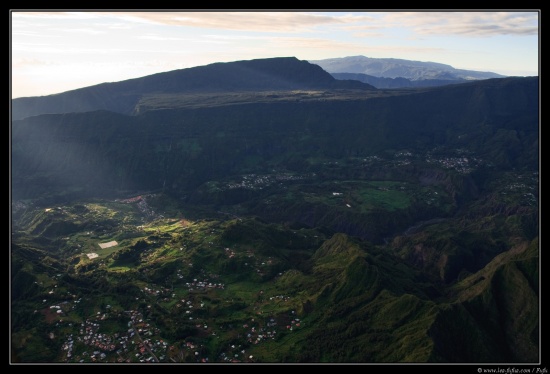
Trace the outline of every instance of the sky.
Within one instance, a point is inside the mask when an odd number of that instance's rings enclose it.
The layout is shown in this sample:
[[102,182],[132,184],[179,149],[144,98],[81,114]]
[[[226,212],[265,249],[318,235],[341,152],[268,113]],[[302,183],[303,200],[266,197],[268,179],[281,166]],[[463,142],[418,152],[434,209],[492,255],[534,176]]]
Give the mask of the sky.
[[509,76],[533,76],[539,74],[540,53],[540,10],[454,11],[322,11],[216,11],[212,10],[144,11],[81,11],[34,11],[11,9],[10,13],[11,81],[11,98],[48,95],[107,82],[114,82],[162,72],[214,63],[264,58],[293,56],[301,60],[317,60],[361,55],[372,58],[392,58],[443,63],[461,69],[493,72]]

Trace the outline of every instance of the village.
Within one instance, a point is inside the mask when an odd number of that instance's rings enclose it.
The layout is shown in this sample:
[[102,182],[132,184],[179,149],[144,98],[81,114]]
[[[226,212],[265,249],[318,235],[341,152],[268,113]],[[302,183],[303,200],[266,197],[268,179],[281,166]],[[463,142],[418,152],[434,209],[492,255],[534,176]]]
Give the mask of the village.
[[[216,274],[187,280],[182,269],[177,269],[175,275],[179,281],[177,289],[151,284],[141,287],[142,297],[135,297],[135,305],[142,305],[144,310],[132,308],[126,310],[120,305],[103,305],[100,311],[77,322],[78,306],[83,300],[83,296],[67,293],[68,299],[46,307],[42,312],[51,323],[51,338],[63,335],[64,341],[61,347],[60,360],[66,362],[89,363],[113,362],[124,363],[184,362],[255,362],[259,359],[250,354],[249,348],[270,340],[275,340],[283,332],[292,332],[303,327],[303,323],[291,308],[290,297],[283,294],[268,294],[261,290],[245,309],[250,317],[243,319],[239,317],[234,322],[219,324],[211,317],[209,308],[217,293],[225,291],[227,285],[219,281],[220,276]],[[163,336],[163,331],[157,327],[150,312],[154,303],[167,313],[176,313],[195,329],[195,334],[171,342]],[[228,248],[222,250],[228,258],[240,257],[250,259],[245,265],[257,268],[256,272],[261,274],[261,268],[272,264],[272,257],[257,259],[249,249],[243,252]],[[231,343],[217,352],[210,352],[205,341],[232,336]],[[56,283],[49,293],[58,299],[64,295]],[[288,310],[284,313],[272,314],[267,310]]]
[[430,163],[436,163],[447,169],[453,169],[462,174],[466,174],[470,173],[473,169],[471,165],[471,161],[477,161],[477,159],[473,159],[469,160],[469,158],[465,157],[453,157],[435,158],[431,158],[429,157],[425,160]]
[[[248,347],[260,344],[265,341],[274,340],[284,331],[291,332],[304,326],[293,310],[284,315],[275,316],[271,315],[265,316],[260,310],[263,303],[286,303],[291,299],[287,296],[277,295],[262,298],[251,307],[251,316],[243,322],[216,324],[215,320],[202,313],[194,317],[195,311],[205,308],[205,301],[196,296],[201,293],[190,293],[189,298],[176,300],[176,294],[166,295],[169,290],[163,288],[157,289],[145,286],[142,291],[149,303],[177,301],[175,307],[183,313],[195,327],[199,338],[195,341],[190,337],[170,343],[163,335],[162,331],[140,311],[133,309],[121,311],[113,311],[112,305],[106,305],[103,311],[85,319],[80,323],[74,323],[74,317],[65,319],[83,297],[74,296],[74,301],[67,301],[48,307],[57,317],[56,322],[51,325],[54,329],[49,333],[52,339],[64,331],[65,337],[61,349],[60,360],[64,362],[91,363],[111,362],[128,363],[180,362],[185,359],[187,363],[192,356],[192,362],[256,362],[254,356],[248,354]],[[238,337],[214,358],[205,345],[198,342],[210,339],[218,339],[225,335]],[[185,284],[190,291],[214,288],[223,289],[223,285],[195,279]],[[123,329],[120,323],[121,317],[128,320]],[[119,331],[113,331],[113,325],[121,326]],[[110,325],[107,333],[103,327],[104,324]],[[151,308],[151,304],[147,304],[146,311]]]
[[501,190],[500,195],[517,196],[521,196],[523,204],[530,206],[535,206],[538,204],[538,200],[536,196],[535,197],[536,187],[539,182],[539,172],[535,172],[530,175],[526,174],[520,174],[516,175],[513,182],[505,185],[503,190]]
[[250,174],[242,175],[240,181],[233,181],[220,185],[223,182],[211,183],[209,187],[221,189],[221,190],[241,188],[255,190],[260,190],[277,183],[307,179],[315,176],[312,173],[299,175],[288,173],[279,173],[275,172],[274,174]]
[[[252,245],[220,243],[221,223],[211,224],[206,221],[196,225],[190,221],[181,224],[179,219],[166,220],[148,204],[147,199],[156,195],[147,194],[113,202],[136,206],[137,218],[127,214],[122,226],[103,224],[101,230],[86,226],[86,230],[62,238],[71,252],[82,252],[83,264],[96,264],[109,275],[136,269],[140,273],[131,283],[139,287],[140,295],[129,302],[112,300],[106,306],[104,300],[95,302],[86,295],[75,291],[64,293],[61,274],[56,274],[54,282],[34,282],[45,290],[41,305],[35,312],[43,315],[47,323],[49,339],[60,341],[59,361],[77,363],[234,362],[262,362],[262,346],[299,331],[308,325],[294,310],[300,303],[296,294],[287,294],[272,284],[286,273],[279,267],[281,260],[256,250]],[[419,188],[412,182],[376,181],[361,180],[324,183],[302,194],[315,202],[333,202],[349,210],[371,200],[405,196],[432,205],[443,205],[446,191],[439,187]],[[418,156],[408,151],[397,151],[389,161],[377,156],[353,159],[354,165],[360,167],[387,165],[398,167],[416,161],[425,162],[466,174],[482,163],[471,154],[459,154],[458,150],[452,157]],[[498,193],[521,198],[525,205],[536,205],[536,187],[539,173],[527,174],[513,171],[507,174]],[[215,182],[224,189],[262,189],[275,184],[312,178],[314,174],[243,174],[238,182]],[[132,239],[142,237],[147,246],[140,248],[138,261],[110,268],[110,257],[127,237],[121,236],[121,241],[113,240],[126,227],[132,227],[135,233]],[[262,290],[237,284],[228,274],[204,266],[194,254],[206,249],[216,260],[226,261],[224,270],[235,267],[250,280],[275,281]],[[85,217],[82,209],[56,206],[43,208],[43,216],[67,215],[73,217]],[[157,268],[139,264],[161,262],[170,257],[176,257],[178,267],[151,280]],[[88,204],[89,213],[95,219],[117,210],[107,206]],[[184,333],[171,336],[172,330],[184,325]],[[80,306],[87,299],[87,307],[93,305],[93,314]],[[330,165],[344,168],[345,164],[332,161]],[[122,245],[127,246],[136,240],[129,240]],[[224,319],[218,319],[221,309]],[[98,251],[87,253],[92,247]],[[27,207],[21,203],[18,210]],[[163,325],[165,316],[169,322]]]

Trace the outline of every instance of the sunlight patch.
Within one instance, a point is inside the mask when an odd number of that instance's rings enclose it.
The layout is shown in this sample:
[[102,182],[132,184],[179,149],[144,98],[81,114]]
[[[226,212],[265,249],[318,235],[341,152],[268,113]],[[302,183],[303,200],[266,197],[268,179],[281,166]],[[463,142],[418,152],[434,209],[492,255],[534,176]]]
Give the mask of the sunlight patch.
[[112,241],[104,243],[99,243],[99,246],[103,249],[118,245],[119,244],[115,241]]

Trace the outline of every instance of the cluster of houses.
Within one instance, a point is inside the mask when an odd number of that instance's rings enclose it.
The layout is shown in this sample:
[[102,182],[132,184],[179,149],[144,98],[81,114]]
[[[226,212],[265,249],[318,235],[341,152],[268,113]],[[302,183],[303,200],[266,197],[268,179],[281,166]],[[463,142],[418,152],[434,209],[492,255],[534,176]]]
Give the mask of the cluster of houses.
[[533,193],[526,193],[522,196],[525,198],[526,198],[527,205],[529,205],[533,206],[537,204],[537,199]]
[[394,154],[395,157],[411,157],[414,155],[409,151],[399,151]]
[[[87,319],[78,326],[76,334],[69,334],[61,348],[64,353],[66,362],[143,362],[166,361],[166,353],[168,349],[168,343],[160,338],[153,339],[150,337],[160,335],[160,330],[145,322],[140,312],[131,310],[125,312],[129,317],[128,327],[126,331],[110,334],[100,331],[101,323],[100,319]],[[75,349],[78,344],[79,348]]]
[[155,289],[151,287],[144,287],[141,291],[151,296],[158,296],[163,294],[161,293],[165,293],[170,291],[169,289],[165,288]]
[[146,199],[149,197],[154,197],[156,194],[151,194],[147,195],[141,195],[126,199],[120,200],[116,199],[115,202],[118,202],[128,204],[133,204],[135,203],[138,208],[145,217],[142,218],[142,220],[148,219],[163,218],[163,215],[157,215],[151,207],[147,203]]
[[[145,320],[142,313],[136,310],[128,310],[123,313],[128,316],[127,327],[115,332],[110,324],[109,332],[101,326],[112,318],[111,306],[107,305],[104,312],[100,312],[77,325],[60,320],[55,326],[66,332],[69,326],[71,333],[67,335],[61,348],[64,361],[85,363],[118,362],[134,363],[141,362],[177,362],[179,353],[183,350],[187,351],[187,358],[192,357],[195,362],[209,362],[208,352],[203,345],[186,340],[180,347],[161,338],[161,331]],[[275,340],[282,330],[292,331],[303,326],[303,322],[294,315],[294,311],[290,312],[290,317],[272,315],[264,319],[251,318],[248,322],[239,325],[217,326],[213,323],[208,323],[208,317],[200,322],[198,318],[192,319],[193,310],[205,307],[205,302],[196,296],[178,300],[174,306],[196,323],[196,327],[214,338],[220,334],[235,331],[242,340],[242,346],[258,345],[268,340]],[[237,345],[232,345],[217,357],[216,362],[255,362],[255,358]],[[176,295],[164,287],[147,286],[142,288],[142,292],[158,300],[165,295],[164,301],[172,301]],[[194,279],[186,284],[189,290],[224,288],[224,283],[215,283],[204,280]],[[256,301],[258,311],[262,303],[288,302],[290,297],[283,295],[264,296]],[[48,308],[62,316],[64,305],[69,303],[65,302]],[[75,297],[74,303],[81,302]]]
[[225,286],[224,283],[213,283],[208,281],[208,279],[207,279],[203,281],[199,281],[195,279],[191,282],[189,282],[185,283],[189,291],[194,291],[198,290],[201,291],[209,289],[224,289]]
[[222,362],[236,363],[245,362],[253,362],[253,355],[247,355],[246,349],[242,349],[242,345],[238,344],[232,344],[227,347],[227,351],[222,352],[219,356],[219,361]]
[[[436,152],[443,152],[443,149],[435,148],[435,149],[427,153],[424,160],[429,163],[436,163],[447,169],[453,169],[462,174],[466,174],[472,171],[475,167],[480,165],[483,162],[479,158],[473,157],[469,151],[462,149],[455,149],[449,152],[457,157],[436,157],[431,153]],[[411,164],[411,160],[419,157],[407,150],[394,153],[394,159],[389,163],[395,166],[402,166]],[[384,159],[375,155],[362,158],[360,161],[366,166],[384,161]]]
[[269,174],[263,175],[251,174],[243,175],[241,181],[231,182],[224,185],[222,189],[234,189],[238,188],[253,189],[262,189],[271,185],[277,183],[288,181],[299,180],[307,178],[312,175],[296,175],[288,173],[277,173],[275,174]]
[[[189,291],[205,291],[211,289],[224,289],[226,284],[219,282],[213,282],[207,278],[200,281],[196,278],[191,281],[185,283],[185,285]],[[176,275],[178,279],[182,279],[186,278],[182,274],[180,269],[177,270]]]
[[453,169],[460,173],[465,174],[471,172],[473,168],[470,161],[479,161],[474,158],[471,160],[466,157],[452,157],[436,158],[432,158],[428,157],[426,160],[427,162],[440,164],[443,167],[447,169]]
[[502,190],[501,194],[505,195],[509,194],[513,195],[516,194],[520,194],[524,201],[522,202],[526,205],[533,206],[537,204],[537,199],[535,195],[530,191],[534,190],[534,186],[528,186],[523,183],[513,183],[506,186],[505,190],[510,192],[503,192]]
[[380,157],[375,155],[371,156],[369,156],[362,159],[362,162],[369,164],[379,162],[384,160]]
[[[116,317],[108,304],[105,310],[73,326],[61,320],[55,325],[60,329],[57,333],[66,334],[61,349],[62,359],[67,362],[93,363],[120,362],[136,363],[141,362],[178,362],[182,360],[181,352],[186,350],[185,361],[192,357],[194,362],[209,362],[212,358],[205,346],[190,341],[190,337],[181,342],[168,342],[162,338],[161,331],[147,322],[139,311],[131,310],[123,312],[129,316],[127,328],[116,329],[115,325],[120,324],[121,312]],[[225,284],[219,281],[219,275],[211,274],[201,271],[201,276],[185,281],[184,269],[178,269],[175,276],[183,282],[178,284],[189,290],[189,297],[179,298],[173,289],[162,286],[148,284],[140,288],[143,294],[150,302],[149,309],[154,301],[172,303],[172,307],[180,311],[195,324],[199,335],[216,338],[226,333],[236,330],[243,346],[257,345],[268,340],[276,338],[283,330],[292,331],[300,326],[301,322],[297,319],[288,320],[273,316],[261,321],[254,322],[254,318],[249,322],[228,329],[218,326],[203,313],[200,318],[195,318],[196,312],[206,306],[200,295],[211,290],[225,290]],[[247,265],[260,269],[273,264],[273,258],[257,258],[252,250],[247,250],[240,253],[235,249],[221,247],[222,251],[231,258],[242,254]],[[219,362],[252,362],[256,359],[245,350],[231,347],[215,359]],[[82,300],[73,295],[74,302],[64,302],[50,306],[52,317],[71,317],[67,314]],[[254,310],[260,311],[266,303],[288,302],[290,297],[283,295],[265,296],[255,300]],[[113,318],[117,318],[117,322],[113,325]]]

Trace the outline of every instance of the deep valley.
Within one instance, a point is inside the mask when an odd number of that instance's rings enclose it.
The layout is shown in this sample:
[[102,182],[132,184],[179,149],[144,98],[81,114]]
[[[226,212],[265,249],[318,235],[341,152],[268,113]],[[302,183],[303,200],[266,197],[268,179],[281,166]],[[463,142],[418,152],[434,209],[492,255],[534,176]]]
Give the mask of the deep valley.
[[40,98],[14,99],[11,129],[11,360],[24,363],[232,363],[532,363],[540,361],[539,167],[539,77],[489,79],[438,87],[380,89],[355,81],[337,81],[317,66],[290,58],[220,64],[102,85]]

